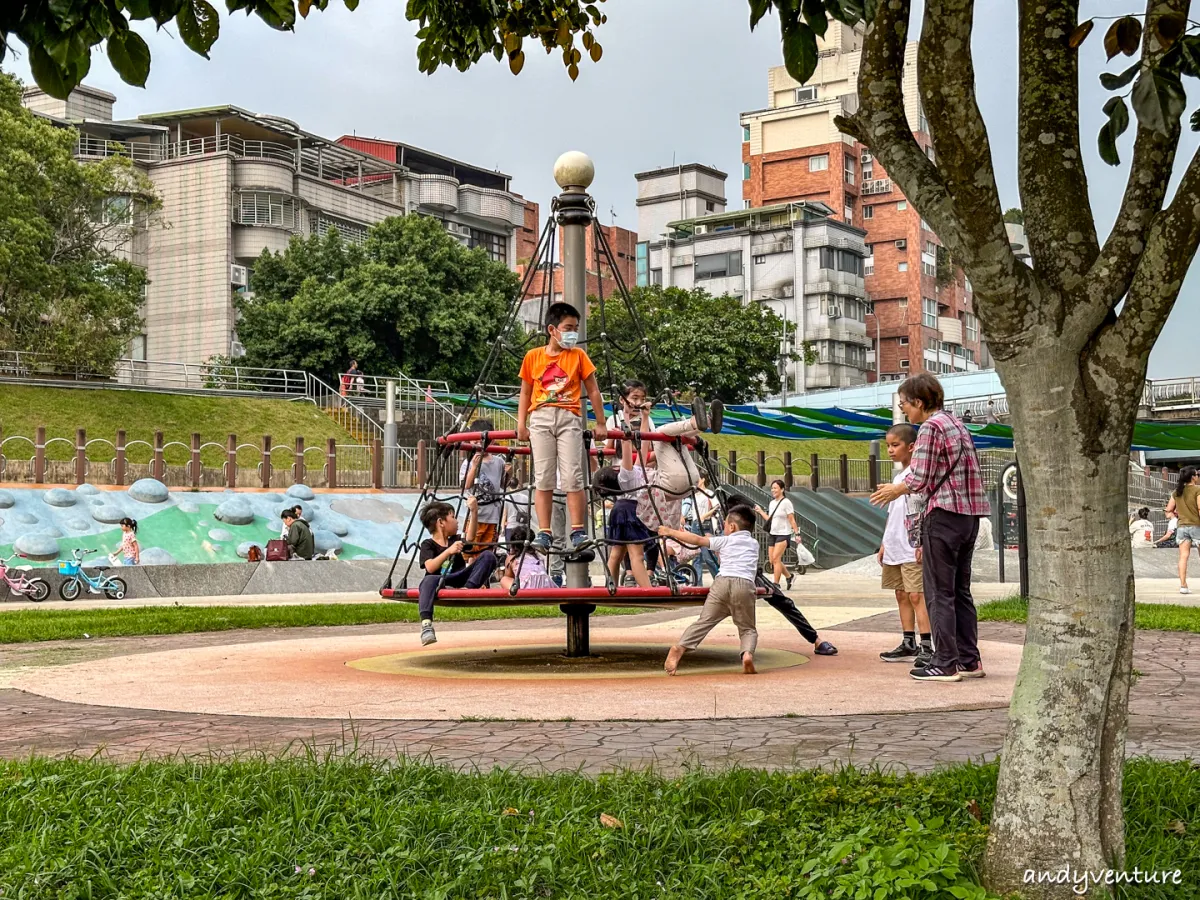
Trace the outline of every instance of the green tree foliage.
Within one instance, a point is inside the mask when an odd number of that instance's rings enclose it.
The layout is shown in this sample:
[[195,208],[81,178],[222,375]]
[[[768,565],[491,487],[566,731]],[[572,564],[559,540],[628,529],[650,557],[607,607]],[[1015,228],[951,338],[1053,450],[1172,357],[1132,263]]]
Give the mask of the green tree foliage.
[[[755,304],[744,305],[739,298],[728,295],[713,297],[704,290],[654,286],[635,288],[631,293],[634,310],[654,358],[642,348],[641,333],[624,304],[612,299],[606,300],[605,322],[601,324],[593,297],[589,332],[594,335],[603,327],[615,346],[609,350],[613,378],[618,381],[631,377],[644,381],[656,392],[666,386],[679,391],[697,390],[703,396],[733,403],[745,402],[780,391],[778,363],[785,322],[768,308]],[[599,370],[602,390],[609,391],[605,355],[594,345],[590,351]]]
[[1019,207],[1011,207],[1004,212],[1002,220],[1006,223],[1024,225],[1024,215],[1022,211]]
[[[345,242],[333,228],[323,236],[294,237],[287,251],[277,255],[265,250],[253,269],[252,295],[237,298],[239,339],[245,347],[247,365],[304,369],[332,380],[355,358],[363,370],[373,374],[404,373],[413,377],[447,380],[456,390],[473,386],[519,286],[516,275],[478,249],[466,249],[434,219],[415,215],[388,219],[373,228],[362,246]],[[505,360],[494,380],[515,379],[516,363]]]
[[119,257],[137,228],[145,228],[155,205],[148,181],[134,171],[127,159],[112,158],[93,164],[79,164],[72,155],[77,133],[52,125],[21,107],[21,82],[0,72],[0,349],[49,353],[60,367],[107,373],[141,329],[140,308],[146,277],[142,269]]

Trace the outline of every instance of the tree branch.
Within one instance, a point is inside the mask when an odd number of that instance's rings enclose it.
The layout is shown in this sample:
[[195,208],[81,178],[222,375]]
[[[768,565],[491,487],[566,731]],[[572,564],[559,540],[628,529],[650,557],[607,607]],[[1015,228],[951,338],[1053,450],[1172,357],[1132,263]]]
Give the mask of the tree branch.
[[[1128,291],[1144,249],[1148,232],[1155,216],[1160,212],[1173,168],[1181,129],[1179,123],[1172,123],[1170,134],[1164,135],[1139,123],[1126,188],[1113,229],[1088,274],[1087,281],[1093,316],[1089,330],[1094,330]],[[1153,28],[1154,21],[1170,12],[1188,14],[1191,0],[1148,0],[1142,51],[1143,63],[1153,66],[1158,64],[1165,52]]]
[[1089,198],[1087,180],[1080,149],[1079,129],[1078,54],[1067,42],[1078,21],[1078,0],[1021,0],[1019,15],[1019,56],[1020,62],[1018,128],[1018,177],[1027,237],[1041,279],[1057,291],[1069,292],[1081,285],[1100,249]]

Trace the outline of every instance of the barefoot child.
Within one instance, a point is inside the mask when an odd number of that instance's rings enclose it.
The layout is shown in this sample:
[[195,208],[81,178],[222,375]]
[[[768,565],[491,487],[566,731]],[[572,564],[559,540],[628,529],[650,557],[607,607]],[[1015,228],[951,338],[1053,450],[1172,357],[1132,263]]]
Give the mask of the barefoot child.
[[[923,584],[920,548],[913,548],[909,542],[906,521],[909,498],[902,496],[890,502],[883,540],[877,556],[883,570],[881,587],[895,591],[902,628],[902,643],[894,649],[878,654],[883,662],[912,663],[916,666],[926,665],[932,654],[930,625],[923,594]],[[887,452],[890,459],[902,466],[902,470],[893,478],[893,483],[901,483],[908,474],[917,438],[916,428],[907,423],[892,425],[885,435]],[[916,629],[920,628],[920,647],[916,641]]]
[[604,405],[595,376],[595,367],[585,351],[577,347],[580,315],[574,307],[565,303],[554,303],[548,308],[546,320],[549,339],[546,346],[533,348],[525,355],[520,372],[521,388],[517,420],[517,439],[529,442],[533,458],[537,517],[539,524],[537,542],[543,551],[550,551],[553,540],[551,526],[556,474],[567,499],[571,546],[576,549],[587,540],[583,468],[583,426],[581,399],[585,390],[597,417],[595,432],[597,443],[602,445],[607,432],[603,422]]
[[753,534],[754,518],[746,509],[736,507],[730,509],[726,517],[723,536],[699,536],[664,526],[659,526],[659,533],[667,537],[708,547],[717,554],[720,564],[719,574],[714,580],[697,621],[687,628],[677,644],[670,649],[664,668],[669,675],[676,674],[678,664],[686,651],[696,649],[711,630],[727,617],[731,617],[739,632],[743,673],[756,674],[753,656],[757,641],[755,618],[756,587],[755,578],[758,566],[759,546]]
[[496,556],[491,549],[484,550],[468,565],[463,556],[464,548],[473,541],[476,533],[476,498],[470,495],[466,499],[468,514],[465,536],[460,536],[454,507],[449,503],[438,501],[428,503],[421,509],[420,520],[430,537],[421,543],[419,549],[419,562],[425,573],[419,587],[419,613],[422,625],[421,636],[422,646],[436,643],[437,639],[433,624],[434,605],[438,588],[478,588],[486,585],[497,564]]
[[505,571],[500,580],[501,588],[512,593],[516,584],[518,590],[550,588],[556,587],[547,572],[532,540],[532,531],[526,526],[517,526],[508,540],[509,553],[506,560]]

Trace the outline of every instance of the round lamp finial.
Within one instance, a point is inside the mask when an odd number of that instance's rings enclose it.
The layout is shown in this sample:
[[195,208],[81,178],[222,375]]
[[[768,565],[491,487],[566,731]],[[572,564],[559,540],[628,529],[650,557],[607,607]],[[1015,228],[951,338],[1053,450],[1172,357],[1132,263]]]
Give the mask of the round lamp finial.
[[579,151],[567,151],[557,159],[554,168],[554,177],[559,186],[564,189],[573,187],[585,189],[590,185],[594,177],[595,171],[593,163],[588,155]]

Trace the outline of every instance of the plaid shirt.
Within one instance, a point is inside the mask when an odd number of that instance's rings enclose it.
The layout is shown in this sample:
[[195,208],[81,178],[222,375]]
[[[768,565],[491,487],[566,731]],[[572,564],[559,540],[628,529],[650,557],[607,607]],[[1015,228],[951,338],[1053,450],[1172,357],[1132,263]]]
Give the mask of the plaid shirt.
[[940,508],[953,513],[982,517],[990,515],[990,505],[986,495],[977,454],[969,431],[958,419],[941,409],[924,422],[920,428],[915,451],[911,463],[911,470],[905,480],[911,493],[928,495],[940,484],[936,492],[929,498],[928,508]]

